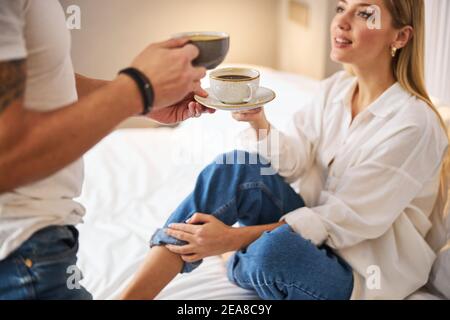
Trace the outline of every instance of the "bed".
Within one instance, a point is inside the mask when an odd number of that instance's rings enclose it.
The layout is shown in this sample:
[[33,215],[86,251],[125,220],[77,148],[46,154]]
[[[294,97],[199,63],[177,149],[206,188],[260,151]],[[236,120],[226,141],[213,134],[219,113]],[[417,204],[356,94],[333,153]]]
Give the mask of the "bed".
[[[93,295],[95,299],[115,299],[128,283],[147,253],[149,237],[157,227],[161,226],[180,201],[191,191],[198,173],[218,154],[235,149],[237,142],[236,135],[247,126],[232,120],[230,113],[219,111],[215,114],[190,120],[176,127],[125,129],[116,130],[85,155],[85,180],[82,196],[78,199],[87,209],[84,224],[79,225],[80,235],[79,266],[84,276],[82,283]],[[161,292],[157,299],[196,299],[200,300],[217,299],[259,299],[253,292],[239,288],[227,280],[224,260],[219,256],[206,259],[200,267],[190,274],[180,275],[166,288]],[[267,68],[257,67],[261,72],[261,85],[273,89],[277,94],[277,99],[266,107],[267,116],[276,127],[283,128],[291,115],[302,105],[311,100],[319,82],[296,75],[275,71]],[[425,292],[420,298],[434,298]],[[209,86],[206,79],[204,85]]]

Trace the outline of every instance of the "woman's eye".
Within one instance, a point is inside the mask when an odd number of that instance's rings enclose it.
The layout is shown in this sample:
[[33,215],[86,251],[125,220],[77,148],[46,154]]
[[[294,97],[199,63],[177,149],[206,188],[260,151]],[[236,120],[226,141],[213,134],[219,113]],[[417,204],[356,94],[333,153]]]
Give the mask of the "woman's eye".
[[373,15],[373,13],[366,11],[360,11],[359,13],[358,11],[358,16],[359,16],[367,20]]
[[344,10],[345,9],[341,6],[337,6],[336,9],[336,13],[342,13]]

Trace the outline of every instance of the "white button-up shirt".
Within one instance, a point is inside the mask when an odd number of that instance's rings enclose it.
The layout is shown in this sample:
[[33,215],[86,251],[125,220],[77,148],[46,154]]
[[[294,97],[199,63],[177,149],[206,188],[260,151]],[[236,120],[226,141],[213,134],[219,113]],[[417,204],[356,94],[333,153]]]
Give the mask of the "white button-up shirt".
[[[331,247],[353,268],[355,283],[352,298],[385,299],[403,299],[425,284],[436,255],[424,239],[431,226],[429,218],[437,197],[441,167],[448,145],[446,134],[433,110],[424,102],[411,95],[397,83],[384,92],[380,97],[352,120],[351,101],[358,80],[342,71],[322,82],[320,92],[314,102],[300,109],[295,115],[289,130],[284,134],[273,127],[267,139],[257,142],[253,130],[246,131],[243,142],[249,151],[257,151],[271,161],[274,168],[289,183],[295,183],[307,206],[286,214],[283,218],[296,232],[317,245],[324,243]],[[278,147],[270,147],[270,141],[279,141]],[[269,148],[260,146],[268,142]]]

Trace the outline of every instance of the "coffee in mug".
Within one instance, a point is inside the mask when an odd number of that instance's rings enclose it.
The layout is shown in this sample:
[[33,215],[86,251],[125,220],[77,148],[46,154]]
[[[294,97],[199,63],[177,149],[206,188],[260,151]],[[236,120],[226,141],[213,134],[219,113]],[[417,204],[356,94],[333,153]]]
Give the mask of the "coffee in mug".
[[250,102],[254,97],[259,88],[260,80],[260,74],[257,70],[245,68],[225,68],[216,70],[210,73],[210,83],[212,91],[217,99],[226,104],[231,104],[236,105]]
[[218,79],[225,80],[251,80],[251,77],[243,75],[222,75],[224,76],[219,76]]

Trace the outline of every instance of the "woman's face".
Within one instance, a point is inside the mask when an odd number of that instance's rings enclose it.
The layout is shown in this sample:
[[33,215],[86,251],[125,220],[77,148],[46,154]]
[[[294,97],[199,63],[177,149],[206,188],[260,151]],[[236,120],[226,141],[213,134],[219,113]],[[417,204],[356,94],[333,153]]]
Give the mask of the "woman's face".
[[390,53],[391,45],[395,42],[397,34],[395,29],[392,26],[392,18],[390,13],[386,7],[383,0],[340,0],[336,9],[336,14],[331,24],[331,39],[332,43],[331,58],[333,61],[362,67],[374,65],[391,58]]

